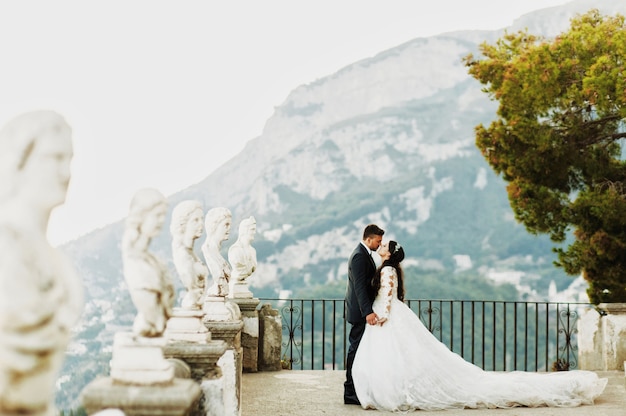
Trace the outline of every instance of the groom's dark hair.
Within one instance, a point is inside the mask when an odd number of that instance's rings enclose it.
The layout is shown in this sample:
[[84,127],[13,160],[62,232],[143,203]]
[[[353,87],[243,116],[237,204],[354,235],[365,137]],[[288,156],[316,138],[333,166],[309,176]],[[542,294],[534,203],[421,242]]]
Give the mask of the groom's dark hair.
[[370,224],[365,227],[363,234],[363,240],[365,240],[369,237],[373,236],[374,235],[383,236],[385,231],[381,229],[381,228],[374,224]]

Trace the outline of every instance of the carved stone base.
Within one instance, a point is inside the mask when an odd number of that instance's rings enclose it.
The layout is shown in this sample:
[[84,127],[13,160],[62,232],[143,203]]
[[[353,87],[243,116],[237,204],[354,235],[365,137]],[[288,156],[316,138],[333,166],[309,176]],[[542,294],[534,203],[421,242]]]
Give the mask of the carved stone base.
[[252,292],[249,290],[249,286],[247,282],[236,282],[231,285],[230,290],[229,297],[235,299],[239,298],[248,299],[254,298]]
[[196,343],[180,341],[170,341],[167,345],[163,347],[163,353],[166,358],[175,358],[183,361],[190,367],[191,377],[198,382],[204,378],[216,378],[221,377],[221,370],[216,364],[227,348],[227,343],[222,340],[213,340],[206,343]]
[[81,393],[80,399],[85,411],[90,415],[105,409],[121,409],[126,416],[151,416],[155,415],[172,416],[184,416],[191,415],[197,408],[201,393],[199,385],[191,379],[175,379],[167,386],[130,386],[117,384],[111,377],[99,377],[86,386]]
[[214,340],[223,340],[228,344],[228,348],[232,348],[235,343],[238,348],[240,344],[240,333],[243,327],[243,321],[239,319],[235,321],[215,321],[205,320],[204,323],[211,333]]
[[211,340],[211,334],[202,321],[204,314],[203,310],[191,310],[180,308],[174,308],[172,316],[168,320],[165,333],[165,337],[171,340],[178,341],[188,341],[192,342],[205,343]]
[[111,378],[118,384],[145,385],[165,385],[171,383],[174,378],[174,369],[171,363],[164,358],[162,349],[167,343],[167,339],[163,337],[148,338],[138,336],[129,332],[117,332],[114,338],[113,352],[110,367]]
[[238,316],[239,311],[233,307],[233,304],[224,297],[207,297],[203,305],[204,316],[203,321],[230,321],[237,320],[241,317]]

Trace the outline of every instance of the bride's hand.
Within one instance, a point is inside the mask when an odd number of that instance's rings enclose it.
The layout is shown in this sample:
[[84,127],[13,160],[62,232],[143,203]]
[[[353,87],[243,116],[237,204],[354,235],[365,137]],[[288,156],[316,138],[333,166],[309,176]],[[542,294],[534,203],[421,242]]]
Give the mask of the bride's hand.
[[383,326],[383,325],[387,320],[387,318],[379,318],[377,322],[377,323],[379,326]]

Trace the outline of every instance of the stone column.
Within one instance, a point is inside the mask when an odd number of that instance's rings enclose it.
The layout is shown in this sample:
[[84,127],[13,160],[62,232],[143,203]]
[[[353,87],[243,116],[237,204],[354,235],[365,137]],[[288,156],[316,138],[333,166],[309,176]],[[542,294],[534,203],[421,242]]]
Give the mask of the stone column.
[[602,318],[602,325],[601,327],[604,344],[602,359],[606,370],[623,370],[626,360],[626,303],[602,303],[598,305],[599,309],[606,313]]
[[192,416],[211,416],[223,414],[224,404],[223,377],[222,372],[217,362],[226,350],[227,346],[226,342],[219,340],[212,340],[211,334],[202,321],[204,314],[202,310],[174,308],[173,315],[168,321],[165,335],[169,341],[163,349],[163,353],[166,358],[182,360],[190,369],[190,377],[196,381],[201,387],[202,395],[197,408]]
[[270,304],[264,304],[258,313],[259,317],[259,350],[258,371],[277,371],[282,369],[281,359],[282,343],[282,320],[278,311],[272,308]]
[[[223,389],[224,407],[219,416],[241,416],[241,391],[242,361],[243,351],[241,345],[241,331],[243,327],[243,322],[241,318],[241,313],[236,303],[231,302],[222,297],[223,305],[219,306],[215,300],[211,300],[211,309],[206,311],[203,321],[205,325],[211,333],[212,339],[224,341],[227,345],[226,350],[217,363],[223,374],[221,388]],[[216,389],[216,383],[203,380],[202,385],[203,390],[208,389]],[[227,316],[223,313],[211,316],[210,310],[217,311],[227,310],[231,313]]]
[[602,303],[598,305],[599,312],[591,309],[581,315],[578,324],[579,365],[580,369],[596,371],[623,371],[626,363],[626,303]]
[[210,340],[203,343],[183,341],[175,341],[171,340],[163,349],[164,357],[179,359],[186,363],[190,369],[190,377],[200,385],[202,392],[202,396],[198,404],[197,410],[194,414],[205,416],[211,416],[222,415],[224,411],[224,406],[223,373],[217,363],[227,349],[227,343],[221,340]]
[[583,370],[598,371],[602,370],[604,367],[602,359],[603,343],[603,339],[601,329],[602,312],[590,307],[582,311],[577,322],[577,326],[578,334],[577,338],[578,350],[578,368]]
[[233,297],[230,301],[236,303],[239,307],[243,322],[243,326],[241,334],[241,345],[243,350],[242,367],[242,372],[258,372],[259,340],[259,319],[257,307],[260,302],[259,298],[251,298]]

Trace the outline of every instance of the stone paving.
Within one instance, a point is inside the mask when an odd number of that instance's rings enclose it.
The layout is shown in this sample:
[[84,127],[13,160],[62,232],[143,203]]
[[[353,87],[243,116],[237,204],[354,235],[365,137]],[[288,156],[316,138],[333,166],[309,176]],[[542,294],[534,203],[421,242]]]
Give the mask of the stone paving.
[[[373,410],[364,410],[356,405],[343,405],[343,382],[345,378],[345,371],[319,370],[284,370],[275,372],[244,373],[242,385],[242,416],[272,416],[363,415],[373,416],[377,413],[389,413]],[[596,401],[595,405],[572,408],[530,408],[450,410],[429,412],[424,411],[414,412],[420,414],[426,413],[444,416],[626,416],[626,377],[623,371],[598,372],[600,377],[609,377],[609,382],[604,392]]]

